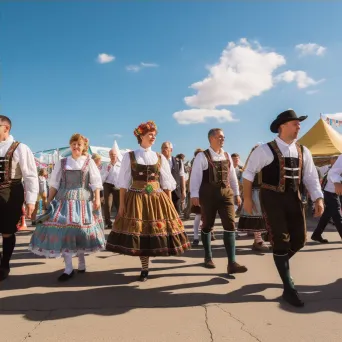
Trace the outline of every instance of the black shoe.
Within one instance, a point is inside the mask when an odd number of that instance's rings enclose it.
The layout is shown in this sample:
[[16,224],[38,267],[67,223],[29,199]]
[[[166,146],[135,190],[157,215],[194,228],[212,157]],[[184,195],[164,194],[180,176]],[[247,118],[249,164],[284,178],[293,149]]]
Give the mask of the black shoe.
[[300,299],[297,291],[293,289],[288,289],[290,290],[284,290],[282,297],[283,299],[284,300],[291,305],[297,307],[302,307],[304,306],[304,302]]
[[63,282],[64,282],[72,278],[74,274],[74,270],[69,274],[63,273],[62,275],[58,277],[58,281]]
[[10,270],[9,268],[5,268],[1,267],[0,270],[0,281],[3,281],[4,280],[9,276]]
[[82,274],[86,272],[86,269],[82,269],[84,270],[77,270],[77,273],[81,273]]
[[311,240],[322,243],[322,244],[326,244],[330,242],[326,239],[323,239],[322,236],[316,236],[312,235],[311,238]]
[[140,282],[146,282],[148,278],[148,271],[141,271],[141,273],[138,279]]
[[193,246],[195,247],[199,245],[199,241],[200,240],[197,239],[193,240],[192,245]]

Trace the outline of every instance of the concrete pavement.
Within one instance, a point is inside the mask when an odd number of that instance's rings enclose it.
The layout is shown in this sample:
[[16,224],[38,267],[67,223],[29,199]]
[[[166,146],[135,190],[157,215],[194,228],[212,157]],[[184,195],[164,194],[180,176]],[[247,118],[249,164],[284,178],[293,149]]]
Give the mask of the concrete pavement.
[[[272,254],[257,254],[251,251],[252,240],[244,238],[237,240],[238,262],[246,265],[250,269],[247,273],[229,277],[225,273],[227,263],[222,238],[222,231],[217,219],[218,240],[213,243],[213,252],[217,268],[211,271],[202,267],[203,253],[201,246],[188,252],[183,257],[155,258],[151,260],[151,278],[145,283],[138,283],[136,279],[140,271],[139,258],[117,255],[107,252],[98,253],[87,257],[87,274],[77,274],[69,282],[61,284],[56,281],[63,268],[63,259],[49,260],[35,256],[27,250],[31,229],[18,233],[17,244],[10,277],[0,285],[0,342],[33,341],[51,342],[62,341],[72,342],[105,341],[203,341],[290,342],[342,341],[341,321],[342,303],[342,268],[340,262],[342,255],[340,238],[332,226],[325,235],[332,242],[326,246],[310,242],[291,262],[292,275],[299,291],[306,304],[304,308],[296,309],[280,302],[281,288],[280,281],[273,263]],[[192,221],[185,221],[191,239]],[[311,218],[308,222],[309,230],[317,223]],[[78,266],[75,258],[74,267]]]

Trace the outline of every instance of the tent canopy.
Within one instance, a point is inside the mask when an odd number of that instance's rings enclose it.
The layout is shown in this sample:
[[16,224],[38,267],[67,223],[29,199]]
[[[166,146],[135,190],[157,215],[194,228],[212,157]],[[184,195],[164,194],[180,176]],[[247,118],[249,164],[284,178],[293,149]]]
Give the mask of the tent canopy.
[[342,137],[340,133],[339,133],[322,119],[319,119],[315,125],[301,138],[297,142],[307,147],[310,151],[313,157],[326,157],[330,156],[339,155],[342,153]]
[[[63,147],[59,148],[46,150],[34,153],[35,157],[40,163],[49,164],[54,164],[59,158],[67,157],[71,155],[71,151],[70,147]],[[108,147],[89,146],[88,153],[91,155],[95,153],[100,155],[103,163],[110,163],[109,151],[112,149]],[[122,160],[122,155],[131,150],[128,149],[119,149],[119,148],[116,142],[114,142],[113,148],[115,147],[119,153],[119,160]]]

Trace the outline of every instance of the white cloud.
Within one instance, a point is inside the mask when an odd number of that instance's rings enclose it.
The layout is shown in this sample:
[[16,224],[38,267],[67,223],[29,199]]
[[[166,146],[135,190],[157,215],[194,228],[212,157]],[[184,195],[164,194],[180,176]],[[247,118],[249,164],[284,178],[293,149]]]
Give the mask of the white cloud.
[[289,70],[287,71],[282,73],[278,75],[274,78],[275,82],[281,82],[283,81],[288,83],[295,82],[297,83],[297,88],[302,89],[306,88],[310,86],[316,85],[325,81],[324,79],[317,81],[308,76],[306,72],[302,71],[295,71]]
[[326,47],[321,46],[315,43],[309,43],[307,44],[299,44],[294,48],[300,52],[300,56],[312,55],[323,56],[327,50]]
[[108,137],[115,138],[122,138],[122,135],[120,134],[108,134]]
[[303,71],[287,71],[275,76],[275,71],[280,67],[286,64],[286,60],[284,56],[261,46],[257,41],[250,42],[245,38],[241,38],[238,43],[230,42],[221,54],[219,61],[213,65],[207,66],[208,74],[203,80],[194,83],[189,87],[196,91],[196,94],[184,98],[185,105],[194,109],[187,109],[174,113],[173,117],[181,124],[205,123],[207,118],[214,118],[218,121],[237,121],[232,116],[232,112],[221,107],[228,106],[237,105],[256,96],[260,96],[262,93],[271,89],[279,82],[284,81],[289,83],[293,81],[297,83],[298,88],[303,89],[321,83],[324,79],[317,81],[311,78]]
[[255,96],[259,96],[263,92],[273,87],[273,79],[272,75],[275,69],[286,63],[285,58],[274,52],[268,52],[259,45],[254,43],[254,47],[245,39],[241,39],[238,45],[232,42],[224,49],[218,63],[208,67],[209,74],[204,80],[194,83],[190,87],[196,90],[197,94],[184,98],[185,102],[188,106],[193,107],[212,109],[218,106],[227,105],[236,105],[243,101],[246,101]]
[[311,95],[315,94],[319,92],[319,90],[315,89],[317,90],[310,90],[306,91],[306,94]]
[[101,64],[109,63],[115,60],[115,56],[104,53],[100,54],[99,54],[97,58],[97,62]]
[[159,67],[159,65],[155,63],[147,63],[141,62],[141,64],[139,64],[143,67],[148,68]]
[[159,67],[159,65],[155,63],[148,63],[142,62],[138,65],[130,65],[126,66],[126,70],[132,72],[139,72],[141,69],[146,68],[154,68]]
[[229,110],[223,109],[199,109],[195,108],[176,112],[172,116],[177,120],[179,124],[191,124],[202,123],[207,122],[208,119],[213,118],[220,122],[226,122],[239,121],[234,119],[232,114]]
[[127,71],[136,72],[140,71],[141,67],[138,65],[130,65],[126,66],[126,69]]

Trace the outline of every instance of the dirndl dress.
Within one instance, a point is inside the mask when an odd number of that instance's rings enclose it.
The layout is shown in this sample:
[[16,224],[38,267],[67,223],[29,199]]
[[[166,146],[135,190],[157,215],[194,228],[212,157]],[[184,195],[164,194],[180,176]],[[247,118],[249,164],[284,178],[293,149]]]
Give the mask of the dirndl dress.
[[256,175],[256,176],[254,181],[252,185],[252,199],[256,210],[253,210],[252,215],[248,214],[242,207],[238,224],[238,231],[243,232],[267,232],[266,223],[262,211],[259,196],[260,192],[261,180],[261,173]]
[[160,179],[161,155],[158,153],[158,162],[154,165],[142,165],[137,163],[133,150],[129,154],[131,167],[132,183],[125,195],[125,213],[123,217],[119,216],[115,219],[113,227],[107,239],[106,250],[126,255],[137,256],[166,256],[179,255],[191,248],[190,243],[184,229],[183,223],[180,218],[169,196],[161,189],[159,181]]
[[90,187],[89,167],[90,159],[89,156],[85,161],[81,170],[66,170],[66,158],[61,160],[62,177],[59,188],[54,200],[51,203],[50,210],[43,223],[37,218],[38,224],[31,238],[29,249],[35,254],[51,258],[61,257],[64,252],[75,255],[79,252],[83,252],[87,254],[99,251],[104,249],[105,245],[104,225],[100,211],[93,211],[93,192]]

